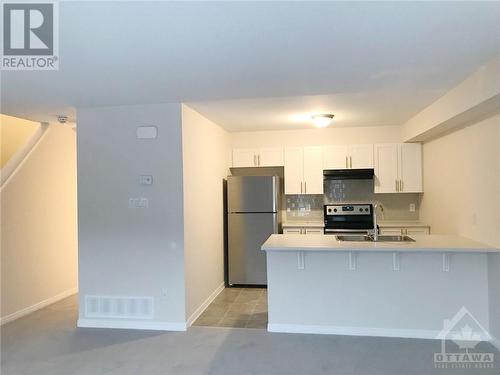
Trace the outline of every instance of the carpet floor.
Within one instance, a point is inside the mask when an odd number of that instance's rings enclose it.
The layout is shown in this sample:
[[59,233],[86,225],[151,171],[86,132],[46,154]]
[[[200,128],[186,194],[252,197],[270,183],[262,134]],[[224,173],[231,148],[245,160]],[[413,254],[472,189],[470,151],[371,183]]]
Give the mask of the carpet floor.
[[500,374],[499,353],[489,343],[480,343],[475,351],[495,352],[495,369],[434,369],[433,354],[440,350],[440,341],[426,340],[269,333],[265,329],[192,327],[186,332],[167,332],[76,328],[77,310],[77,298],[73,296],[6,325],[1,328],[1,375],[118,375],[167,375],[171,374],[194,375],[200,374],[239,375],[255,374],[262,375],[286,374],[309,375],[321,374],[336,375],[367,375],[490,374]]

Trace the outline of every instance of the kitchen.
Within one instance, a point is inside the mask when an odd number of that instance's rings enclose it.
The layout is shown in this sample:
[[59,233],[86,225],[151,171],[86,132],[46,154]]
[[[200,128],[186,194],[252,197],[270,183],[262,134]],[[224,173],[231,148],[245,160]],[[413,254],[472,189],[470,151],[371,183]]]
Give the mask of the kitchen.
[[[362,133],[352,129],[327,129],[232,133],[231,174],[227,181],[263,178],[249,176],[277,176],[283,193],[277,199],[281,206],[277,220],[255,237],[254,243],[246,243],[248,253],[259,259],[260,281],[242,278],[231,280],[231,254],[240,263],[246,258],[240,253],[242,229],[231,239],[231,219],[229,219],[229,277],[225,285],[236,287],[268,285],[267,297],[269,321],[259,326],[273,332],[316,333],[423,338],[435,338],[443,321],[434,317],[451,315],[463,305],[472,306],[482,321],[488,321],[488,253],[497,253],[499,249],[482,243],[444,235],[440,228],[435,236],[430,222],[421,219],[420,208],[425,197],[423,142],[400,142],[403,130],[395,127],[379,127],[375,129],[364,128]],[[210,306],[195,324],[240,327],[256,327],[253,309],[242,309],[238,315],[234,304],[223,311],[225,318],[217,319]],[[454,297],[442,310],[431,308],[437,295],[428,292],[429,284],[420,282],[425,277],[431,285],[440,285],[440,291]],[[341,311],[336,303],[328,304],[323,301],[326,294],[336,301],[349,301],[349,296],[359,295],[359,301]],[[245,202],[245,192],[251,197],[251,187],[241,187],[227,199]],[[418,306],[426,306],[428,317],[423,321],[413,313]],[[379,305],[384,306],[378,313],[374,313],[365,322],[366,314],[359,313]],[[351,290],[343,284],[357,275],[362,280]],[[367,274],[362,273],[367,261],[375,267]],[[253,301],[242,292],[235,301]],[[261,191],[253,194],[265,201],[267,196]],[[267,255],[267,280],[263,278],[265,262]],[[256,305],[262,307],[261,296],[255,297]],[[349,321],[346,317],[360,316],[359,321]],[[407,325],[397,323],[401,316],[405,317]],[[330,271],[334,269],[337,277],[331,281]],[[262,320],[263,310],[258,308],[256,313]],[[258,253],[259,243],[266,254]],[[275,212],[274,206],[270,205],[268,212]],[[232,254],[232,247],[237,248],[237,254]],[[392,299],[397,295],[409,298]],[[470,299],[463,296],[467,289]],[[342,285],[338,291],[332,285]],[[329,139],[340,143],[328,144]],[[367,214],[355,215],[360,210]],[[480,295],[473,290],[483,290]],[[246,269],[249,276],[253,269]]]

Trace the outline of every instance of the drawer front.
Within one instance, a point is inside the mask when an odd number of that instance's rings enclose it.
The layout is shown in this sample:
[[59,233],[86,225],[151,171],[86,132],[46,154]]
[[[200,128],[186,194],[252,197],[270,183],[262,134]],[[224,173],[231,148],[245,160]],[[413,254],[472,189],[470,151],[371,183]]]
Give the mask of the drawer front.
[[284,228],[283,231],[284,234],[302,234],[302,228],[291,227],[289,228]]
[[305,234],[310,235],[323,235],[323,228],[306,228],[305,230]]

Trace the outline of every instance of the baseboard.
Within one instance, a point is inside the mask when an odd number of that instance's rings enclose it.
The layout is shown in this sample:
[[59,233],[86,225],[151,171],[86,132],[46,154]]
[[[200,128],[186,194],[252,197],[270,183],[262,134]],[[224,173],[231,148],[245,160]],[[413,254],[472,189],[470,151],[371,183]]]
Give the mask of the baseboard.
[[225,286],[224,282],[222,282],[208,298],[204,301],[188,319],[187,322],[187,327],[190,327],[196,320],[223,290],[224,290]]
[[270,323],[268,326],[268,332],[295,333],[322,334],[356,336],[383,337],[402,338],[435,339],[441,331],[435,330],[424,330],[402,329],[392,329],[357,327],[317,326],[319,325],[302,325],[280,324],[274,324]]
[[107,320],[101,319],[97,320],[89,319],[78,319],[77,323],[77,327],[84,328],[96,328],[119,329],[147,330],[170,331],[186,331],[187,327],[185,323],[166,322],[154,321],[141,321],[119,320]]
[[500,352],[500,339],[496,338],[492,336],[490,340],[491,344],[494,345]]
[[68,297],[77,293],[79,289],[75,287],[69,290],[65,291],[47,299],[13,313],[1,318],[0,321],[0,325],[6,324],[34,312]]

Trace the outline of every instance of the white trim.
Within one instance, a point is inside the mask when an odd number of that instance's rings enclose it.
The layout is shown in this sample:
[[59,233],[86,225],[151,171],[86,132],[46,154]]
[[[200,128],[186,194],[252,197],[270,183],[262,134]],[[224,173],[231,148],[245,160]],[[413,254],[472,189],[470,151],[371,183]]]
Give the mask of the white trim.
[[439,330],[400,329],[384,328],[358,327],[327,326],[313,325],[280,324],[275,324],[269,323],[267,329],[270,332],[293,333],[324,334],[336,335],[359,336],[384,337],[403,338],[430,339],[435,339],[440,332]]
[[34,312],[68,297],[77,293],[79,289],[76,287],[71,289],[70,289],[33,305],[19,310],[0,319],[0,325],[6,324]]
[[190,327],[196,320],[215,299],[224,289],[225,285],[223,281],[206,300],[202,303],[188,319],[187,322],[187,327]]
[[491,344],[494,345],[500,352],[500,339],[496,338],[492,336],[490,340]]
[[25,161],[34,150],[41,141],[43,136],[46,134],[49,127],[49,123],[41,123],[39,127],[22,147],[16,151],[3,167],[0,171],[1,172],[0,179],[0,185],[2,189],[8,182],[15,174],[18,171]]
[[86,328],[97,328],[120,329],[148,330],[171,331],[186,331],[187,328],[186,323],[169,322],[155,321],[132,321],[120,319],[121,320],[98,319],[78,319],[77,323],[77,327]]

